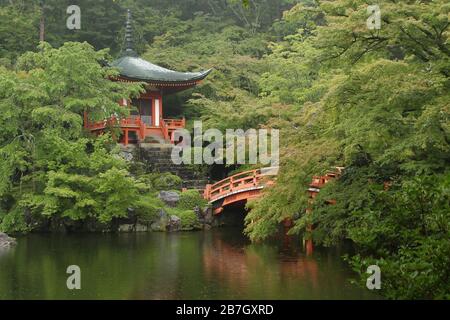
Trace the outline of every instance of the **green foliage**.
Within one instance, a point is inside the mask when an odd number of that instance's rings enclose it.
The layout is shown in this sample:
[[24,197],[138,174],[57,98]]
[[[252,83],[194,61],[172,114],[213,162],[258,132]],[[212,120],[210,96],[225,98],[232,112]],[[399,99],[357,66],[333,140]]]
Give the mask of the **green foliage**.
[[18,219],[25,211],[37,216],[50,218],[56,216],[77,220],[93,217],[102,222],[110,221],[114,217],[123,217],[144,186],[128,175],[124,161],[118,155],[119,150],[113,146],[111,139],[106,135],[95,140],[86,136],[82,129],[82,114],[86,109],[96,117],[104,117],[120,110],[117,104],[119,97],[135,95],[141,90],[140,85],[125,85],[111,81],[107,78],[117,72],[101,66],[98,62],[108,57],[104,51],[97,52],[87,43],[67,43],[59,49],[54,49],[43,43],[40,53],[27,53],[18,59],[17,71],[0,70],[0,155],[0,197],[10,199],[7,203],[2,203],[3,210],[10,211],[1,221],[1,229],[14,231],[25,230],[23,219]]
[[262,33],[252,34],[251,30],[238,26],[230,25],[230,21],[213,16],[199,13],[192,20],[182,21],[171,30],[160,36],[155,37],[152,45],[148,47],[143,57],[163,66],[177,70],[196,71],[202,69],[213,68],[213,72],[203,81],[202,85],[166,100],[166,105],[170,105],[169,116],[184,116],[188,121],[187,128],[192,129],[194,120],[202,119],[204,130],[215,128],[225,132],[226,129],[243,129],[258,128],[264,125],[275,112],[270,104],[263,100],[258,99],[259,90],[258,81],[260,75],[267,67],[261,63],[261,58],[268,52],[267,43],[270,35]]
[[352,214],[352,217],[343,215],[341,221],[349,224],[348,231],[348,237],[366,251],[366,255],[358,255],[349,259],[352,265],[363,277],[364,270],[368,265],[379,263],[383,273],[383,282],[382,293],[392,299],[449,299],[450,288],[448,283],[450,256],[450,244],[449,240],[450,232],[450,177],[448,173],[441,178],[437,176],[417,177],[387,191],[379,190],[372,195],[373,203],[369,208],[362,208]]
[[176,216],[181,219],[181,227],[183,231],[189,231],[200,228],[199,223],[197,216],[193,210],[188,210],[181,208],[167,208],[168,215],[172,215]]
[[[263,110],[259,110],[257,96],[258,92],[257,81],[260,71],[265,66],[259,65],[258,58],[267,53],[265,35],[252,36],[245,28],[234,26],[217,18],[204,15],[198,15],[192,20],[180,23],[177,27],[179,31],[172,31],[155,38],[151,47],[144,53],[143,57],[171,69],[192,71],[202,69],[213,68],[214,72],[193,92],[189,91],[179,95],[177,101],[167,100],[174,107],[172,112],[185,115],[188,120],[202,118],[205,128],[216,128],[220,129],[231,128],[249,128],[257,126],[267,118]],[[188,98],[192,97],[186,107],[180,107]]]
[[139,222],[144,224],[148,224],[156,220],[161,209],[164,208],[164,203],[158,198],[157,194],[152,193],[145,195],[141,195],[138,200],[133,203],[134,212]]
[[[265,58],[270,68],[260,80],[261,99],[282,105],[283,115],[267,120],[270,125],[282,128],[281,170],[276,186],[265,191],[265,196],[248,205],[253,209],[246,217],[246,232],[253,241],[263,240],[275,234],[280,223],[287,218],[295,219],[295,227],[290,231],[312,238],[317,244],[332,245],[349,238],[356,244],[359,255],[350,261],[361,274],[361,280],[366,279],[365,271],[368,265],[379,263],[383,273],[382,294],[390,298],[447,298],[449,293],[448,276],[449,211],[448,165],[450,161],[449,98],[448,68],[449,64],[448,27],[449,6],[443,1],[393,3],[389,1],[379,1],[383,18],[381,30],[371,31],[365,27],[367,3],[363,1],[321,1],[315,6],[297,6],[284,15],[285,22],[275,26],[291,33],[282,41],[271,45],[272,53]],[[335,165],[347,168],[341,178],[322,188],[312,207],[312,214],[305,213],[309,205],[306,190],[312,176],[323,174]],[[293,32],[289,26],[296,23],[303,25]],[[337,201],[336,205],[326,205],[331,198]],[[312,234],[307,230],[310,225],[315,226]]]
[[[368,257],[363,258],[359,255],[352,257],[350,262],[356,272],[361,273],[361,279],[365,279],[367,275],[365,271],[369,265],[378,264],[382,271],[382,293],[387,297],[391,299],[444,299],[448,301],[450,288],[448,281],[449,274],[448,267],[450,251],[450,245],[448,238],[439,240],[433,239],[424,239],[412,249],[407,246],[401,248],[398,253],[388,259]],[[362,280],[361,285],[366,284]]]
[[[267,30],[275,19],[280,18],[283,11],[299,0],[252,0],[243,5],[241,1],[231,0],[184,0],[180,1],[150,0],[104,0],[100,1],[86,0],[0,0],[0,43],[5,45],[0,46],[0,58],[5,53],[8,59],[14,59],[28,50],[33,50],[39,41],[39,27],[42,16],[45,24],[45,40],[54,46],[58,47],[69,41],[88,42],[98,50],[110,47],[112,53],[118,54],[123,48],[124,23],[127,9],[131,10],[133,15],[135,32],[134,40],[138,53],[144,52],[147,45],[152,42],[153,38],[168,33],[177,33],[187,31],[183,22],[195,16],[214,16],[220,21],[228,21],[228,24],[236,24],[249,31],[254,36],[259,31]],[[69,30],[66,26],[66,21],[69,16],[66,12],[68,6],[76,4],[81,8],[81,30]]]
[[0,65],[10,65],[20,54],[33,49],[37,46],[39,39],[39,32],[37,26],[39,25],[37,13],[29,10],[23,9],[16,5],[16,6],[11,5],[11,6],[0,7]]
[[23,211],[20,207],[16,207],[11,210],[7,212],[0,211],[0,232],[6,232],[14,234],[17,233],[24,233],[30,231],[30,227],[27,224],[25,220],[25,216]]
[[176,190],[180,190],[182,186],[182,179],[179,177],[170,173],[153,173],[149,174],[141,175],[140,179],[149,186],[150,190],[159,191]]
[[189,209],[191,210],[195,208],[195,207],[202,208],[206,206],[207,202],[200,193],[196,190],[188,190],[183,192],[182,192],[180,196],[180,200],[177,206],[182,209]]
[[[316,1],[266,0],[189,0],[183,1],[147,0],[88,1],[78,1],[85,10],[82,30],[70,31],[65,28],[65,9],[68,1],[45,0],[46,40],[58,49],[42,43],[38,53],[23,53],[36,47],[41,13],[37,1],[0,1],[0,230],[22,232],[29,230],[28,219],[66,217],[76,220],[92,217],[105,222],[134,210],[140,221],[151,222],[162,208],[181,218],[184,229],[195,229],[198,222],[192,207],[203,203],[194,190],[182,193],[179,208],[166,208],[156,196],[158,190],[180,189],[181,181],[176,176],[155,174],[132,177],[108,135],[95,140],[82,130],[82,113],[87,110],[94,120],[124,111],[116,104],[120,98],[137,95],[142,87],[109,81],[117,72],[101,65],[110,58],[106,51],[95,51],[109,46],[115,56],[122,47],[125,8],[132,9],[135,20],[135,46],[144,58],[169,68],[185,71],[213,68],[214,72],[199,87],[171,97],[164,102],[171,107],[167,116],[184,116],[188,119],[203,119],[204,128],[241,129],[268,127],[281,129],[281,168],[276,185],[264,191],[264,196],[248,204],[252,211],[246,217],[246,234],[254,241],[265,240],[278,232],[280,223],[289,218],[296,221],[292,233],[302,234],[320,244],[332,245],[348,238],[357,246],[358,255],[348,260],[364,280],[367,265],[380,264],[383,274],[383,294],[390,298],[449,298],[448,276],[449,252],[449,180],[448,165],[450,161],[449,82],[450,63],[448,1],[376,1],[381,8],[382,26],[380,30],[369,30],[366,25],[368,1],[359,0]],[[313,175],[323,174],[334,166],[345,166],[344,174],[321,190],[312,207],[312,214],[304,214],[309,205],[306,189]],[[329,199],[336,199],[336,205],[326,205]],[[308,231],[311,224],[315,227],[312,233]]]

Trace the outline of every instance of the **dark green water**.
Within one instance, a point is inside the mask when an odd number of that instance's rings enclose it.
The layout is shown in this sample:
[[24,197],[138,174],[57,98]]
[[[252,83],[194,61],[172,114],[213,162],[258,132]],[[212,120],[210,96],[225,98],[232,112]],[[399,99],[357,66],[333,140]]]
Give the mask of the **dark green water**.
[[[112,235],[30,235],[18,239],[18,245],[14,249],[0,253],[0,299],[365,299],[374,298],[370,291],[349,285],[348,280],[352,275],[340,258],[343,253],[336,250],[317,250],[309,258],[293,243],[281,245],[251,245],[235,228],[201,232],[173,234],[159,233]],[[66,288],[66,270],[69,265],[78,265],[81,269],[81,290],[71,291]]]

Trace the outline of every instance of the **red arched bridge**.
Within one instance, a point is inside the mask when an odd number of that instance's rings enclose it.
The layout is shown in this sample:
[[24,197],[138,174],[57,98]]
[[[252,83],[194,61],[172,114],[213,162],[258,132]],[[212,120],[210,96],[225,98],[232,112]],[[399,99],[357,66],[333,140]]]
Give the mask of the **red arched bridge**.
[[275,183],[273,178],[278,172],[278,167],[268,167],[239,173],[229,177],[214,184],[208,184],[204,191],[204,198],[212,205],[214,214],[220,214],[224,209],[227,206],[240,203],[244,203],[259,196],[262,189]]

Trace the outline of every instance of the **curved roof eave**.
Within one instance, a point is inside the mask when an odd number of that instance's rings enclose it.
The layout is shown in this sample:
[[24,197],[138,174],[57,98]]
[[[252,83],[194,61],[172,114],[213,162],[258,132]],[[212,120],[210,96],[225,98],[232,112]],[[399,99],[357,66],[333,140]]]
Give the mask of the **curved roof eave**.
[[125,56],[113,62],[111,66],[118,68],[121,76],[131,80],[150,82],[167,83],[181,83],[196,81],[200,81],[206,78],[212,69],[207,70],[200,72],[180,72],[167,69],[149,62],[139,57]]

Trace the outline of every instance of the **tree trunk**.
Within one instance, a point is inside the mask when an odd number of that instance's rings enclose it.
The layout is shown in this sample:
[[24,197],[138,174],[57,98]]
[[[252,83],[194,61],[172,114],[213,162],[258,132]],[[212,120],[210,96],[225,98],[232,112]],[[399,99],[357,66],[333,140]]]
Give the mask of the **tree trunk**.
[[45,41],[45,16],[44,1],[41,1],[41,9],[40,26],[40,40],[41,42]]

